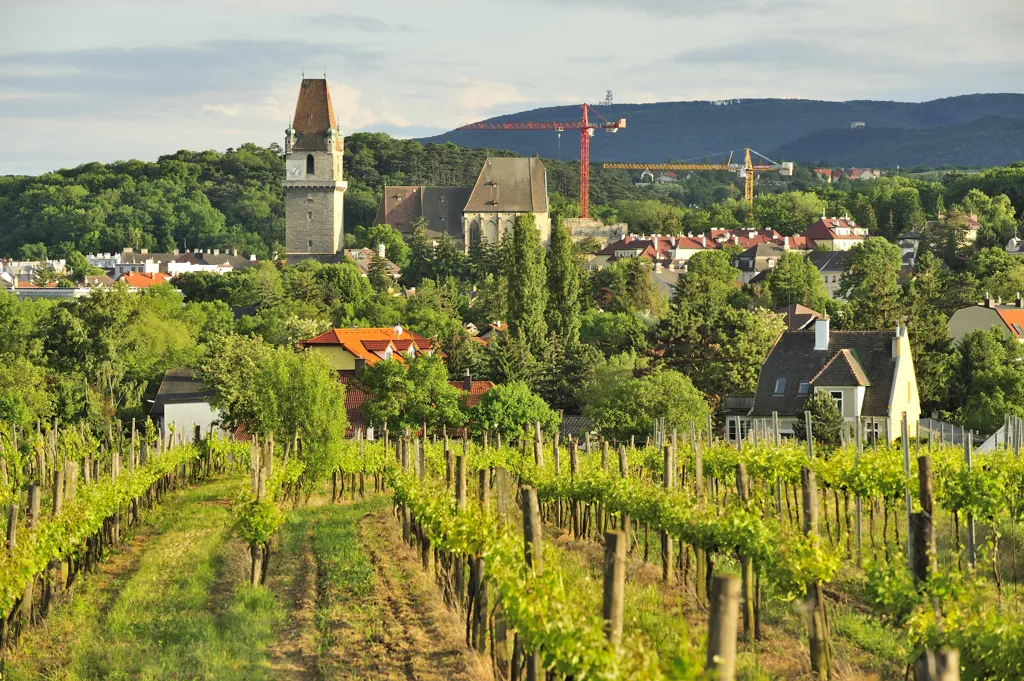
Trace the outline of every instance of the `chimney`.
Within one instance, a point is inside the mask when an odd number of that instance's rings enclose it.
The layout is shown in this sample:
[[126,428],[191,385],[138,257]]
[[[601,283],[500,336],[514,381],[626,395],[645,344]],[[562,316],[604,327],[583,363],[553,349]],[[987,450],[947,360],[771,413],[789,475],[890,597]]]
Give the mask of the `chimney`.
[[256,262],[257,260],[257,259],[255,254],[251,254],[249,258],[250,262]]
[[1015,303],[1017,308],[1024,308],[1024,297],[1023,299],[1021,293],[1018,293],[1016,299]]
[[384,243],[380,243],[377,247],[377,253],[380,258],[386,258],[386,247]]
[[901,347],[901,339],[906,338],[907,334],[907,327],[905,326],[897,325],[895,332],[895,336],[892,340],[892,357],[895,358],[900,355]]
[[707,237],[703,235],[701,237],[701,243],[703,248],[707,248]]
[[815,334],[815,342],[814,351],[827,351],[829,347],[829,319],[825,317],[815,320],[814,324]]
[[238,249],[236,248],[232,248],[231,251],[231,255],[237,257],[238,255]]
[[144,255],[147,254],[148,254],[148,248],[141,248],[140,251],[140,253]]
[[129,253],[129,254],[134,252],[132,247],[125,247],[123,250],[124,253]]
[[220,250],[218,249],[213,249],[213,255],[218,255],[220,254]]
[[655,267],[654,271],[659,274],[662,273],[663,269],[662,263],[660,261],[656,261],[655,263]]
[[790,247],[789,242],[789,236],[785,236],[784,238],[783,236],[783,246],[784,250],[789,250]]
[[472,386],[472,377],[469,369],[466,369],[464,377],[463,385],[463,389],[467,394],[471,392]]
[[994,308],[994,301],[988,292],[985,293],[984,306],[987,308]]

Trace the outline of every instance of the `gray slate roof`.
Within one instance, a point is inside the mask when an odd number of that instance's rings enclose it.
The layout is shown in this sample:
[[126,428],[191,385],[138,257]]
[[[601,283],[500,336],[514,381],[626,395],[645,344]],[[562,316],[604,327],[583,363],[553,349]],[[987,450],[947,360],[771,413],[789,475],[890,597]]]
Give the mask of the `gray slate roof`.
[[839,251],[813,251],[807,256],[819,271],[840,274],[845,273],[849,267],[846,264],[847,252]]
[[548,212],[546,176],[544,166],[539,158],[487,158],[465,207],[465,212]]
[[[784,332],[770,352],[761,369],[751,416],[768,417],[776,410],[780,416],[793,416],[801,414],[808,395],[798,395],[800,383],[810,381],[841,351],[847,349],[856,357],[870,385],[865,388],[865,396],[861,415],[866,416],[888,416],[889,400],[894,376],[895,360],[892,355],[892,341],[895,337],[895,331],[831,331],[828,351],[814,351],[815,334],[813,330]],[[786,378],[785,390],[782,395],[775,395],[776,380]]]
[[157,393],[150,413],[154,415],[163,415],[165,404],[172,404],[206,402],[210,396],[209,392],[203,389],[201,372],[195,370],[181,369],[167,370]]

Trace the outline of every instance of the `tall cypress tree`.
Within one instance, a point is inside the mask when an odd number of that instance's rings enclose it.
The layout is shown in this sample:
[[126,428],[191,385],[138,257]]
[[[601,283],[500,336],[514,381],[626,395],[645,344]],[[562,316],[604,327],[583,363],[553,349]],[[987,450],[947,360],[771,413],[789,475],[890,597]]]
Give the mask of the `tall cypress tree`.
[[546,318],[548,328],[560,338],[564,347],[571,348],[578,342],[580,325],[580,287],[579,264],[576,259],[568,230],[559,215],[552,229],[547,264],[547,283],[548,299]]
[[517,217],[514,225],[510,251],[506,262],[508,286],[508,319],[509,331],[525,341],[531,352],[536,356],[542,356],[546,344],[547,326],[544,316],[547,298],[544,252],[540,244],[540,237],[533,214],[525,214]]

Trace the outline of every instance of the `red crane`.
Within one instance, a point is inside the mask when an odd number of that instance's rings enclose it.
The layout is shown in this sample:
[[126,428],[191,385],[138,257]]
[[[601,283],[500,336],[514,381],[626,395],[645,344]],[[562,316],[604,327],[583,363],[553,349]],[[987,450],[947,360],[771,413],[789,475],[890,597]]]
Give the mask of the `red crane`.
[[[560,133],[565,130],[580,130],[580,217],[585,218],[589,217],[589,203],[590,139],[596,129],[603,129],[612,134],[627,126],[625,118],[610,122],[586,104],[582,104],[582,120],[563,122],[516,122],[494,123],[482,122],[461,126],[456,130],[484,130],[488,131],[509,130],[554,130]],[[591,123],[588,116],[590,110],[603,121],[600,123]]]

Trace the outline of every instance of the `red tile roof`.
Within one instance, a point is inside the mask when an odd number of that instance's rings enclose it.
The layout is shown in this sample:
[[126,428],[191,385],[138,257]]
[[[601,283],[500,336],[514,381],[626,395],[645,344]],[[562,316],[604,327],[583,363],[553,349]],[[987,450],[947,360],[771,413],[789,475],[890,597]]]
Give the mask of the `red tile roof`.
[[125,272],[118,280],[126,283],[129,287],[136,288],[145,288],[155,285],[168,282],[172,277],[168,274],[160,272],[153,273]]
[[376,328],[340,329],[334,328],[314,338],[298,342],[297,347],[304,348],[317,345],[339,345],[358,359],[364,359],[370,366],[381,359],[377,352],[382,352],[391,344],[397,352],[396,357],[400,358],[413,344],[418,353],[426,352],[432,348],[431,340],[402,328],[400,335],[395,328]]
[[[315,150],[324,149],[325,132],[329,129],[338,130],[326,79],[303,79],[301,84],[292,125],[297,132],[296,150]],[[337,137],[336,149],[341,151],[343,142],[340,133]]]
[[[1013,336],[1018,339],[1024,339],[1024,309],[1016,308],[1008,309],[1007,308],[996,309],[1000,317]],[[1017,331],[1018,327],[1021,331]]]
[[[479,404],[481,397],[496,385],[490,381],[472,381],[470,390],[466,399],[466,406],[471,408]],[[464,391],[464,381],[449,381],[450,385]]]

